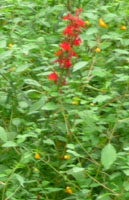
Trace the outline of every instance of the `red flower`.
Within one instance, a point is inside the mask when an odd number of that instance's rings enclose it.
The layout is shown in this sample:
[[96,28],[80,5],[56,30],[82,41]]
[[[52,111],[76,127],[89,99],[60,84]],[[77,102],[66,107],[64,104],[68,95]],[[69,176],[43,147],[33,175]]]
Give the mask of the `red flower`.
[[69,59],[65,59],[64,62],[64,67],[66,68],[70,68],[71,67],[71,63]]
[[78,58],[78,56],[73,50],[70,55],[70,58],[74,57]]
[[64,51],[60,50],[54,54],[56,55],[54,56],[60,56],[63,52]]
[[73,35],[73,27],[71,26],[67,26],[67,27],[64,31],[64,35]]
[[71,49],[70,44],[67,42],[63,42],[65,43],[61,43],[60,46],[64,51],[68,51],[68,53]]
[[72,16],[69,12],[67,15],[68,16],[63,17],[63,20],[70,20]]
[[85,28],[87,28],[85,26],[85,22],[82,20],[81,19],[77,19],[76,21],[76,25],[80,28],[80,27]]
[[55,82],[56,83],[57,83],[58,77],[58,75],[54,72],[55,73],[51,73],[48,77],[48,80],[51,80]]
[[83,41],[79,38],[78,38],[74,40],[73,45],[78,46],[80,46],[80,43]]

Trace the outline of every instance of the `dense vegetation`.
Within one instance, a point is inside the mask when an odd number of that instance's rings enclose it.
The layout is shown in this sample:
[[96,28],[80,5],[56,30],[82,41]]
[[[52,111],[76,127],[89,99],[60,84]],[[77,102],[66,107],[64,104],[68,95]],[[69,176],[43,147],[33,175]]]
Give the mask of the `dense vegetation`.
[[0,200],[129,200],[129,50],[129,4],[128,0],[32,0],[1,0],[0,3]]

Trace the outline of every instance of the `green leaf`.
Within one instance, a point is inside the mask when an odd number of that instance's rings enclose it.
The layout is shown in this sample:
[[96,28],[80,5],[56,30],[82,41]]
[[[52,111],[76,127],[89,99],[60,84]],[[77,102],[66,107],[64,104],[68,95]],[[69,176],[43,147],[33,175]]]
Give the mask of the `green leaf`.
[[6,60],[10,57],[12,56],[12,51],[5,51],[1,53],[0,54],[0,60]]
[[31,114],[37,112],[45,103],[47,101],[47,97],[43,96],[39,99],[39,100],[30,106],[29,113],[27,114]]
[[43,141],[43,142],[50,145],[55,145],[53,141],[54,140],[48,139],[46,140]]
[[0,105],[6,104],[5,103],[7,99],[7,94],[4,92],[0,92]]
[[75,149],[75,145],[73,144],[67,144],[66,148],[67,147],[69,149]]
[[108,144],[102,149],[101,154],[101,161],[103,165],[105,168],[105,169],[109,169],[111,166],[115,161],[117,156],[116,151],[112,144]]
[[73,173],[78,173],[84,171],[84,168],[78,167],[74,167],[73,169]]
[[12,141],[9,141],[7,142],[1,146],[4,147],[8,147],[6,148],[11,147],[16,147],[18,145],[16,143]]
[[15,176],[18,181],[23,188],[24,186],[24,179],[21,175],[17,174],[15,174]]
[[125,170],[122,171],[124,172],[126,176],[129,176],[129,169]]
[[24,71],[30,67],[32,65],[30,64],[24,64],[26,65],[21,65],[16,68],[16,72],[20,72],[19,73]]
[[94,28],[89,28],[86,33],[86,35],[90,35],[98,33],[98,29],[93,27]]
[[25,79],[24,82],[29,85],[38,86],[36,87],[41,87],[41,86],[36,80],[30,79]]
[[28,107],[28,106],[27,102],[24,101],[20,101],[19,104],[20,107],[23,108],[23,109]]
[[84,171],[85,169],[81,167],[74,167],[66,172],[68,173],[66,174],[70,174],[71,175],[76,179],[80,186],[87,184],[86,183],[85,175]]
[[2,127],[0,127],[0,139],[4,142],[8,141],[7,140],[7,134],[4,128]]
[[5,48],[7,44],[6,45],[6,40],[1,40],[0,43],[0,48]]
[[95,99],[94,97],[93,103],[99,102],[102,103],[110,99],[111,99],[111,97],[107,95],[98,95]]
[[47,103],[44,107],[43,105],[42,110],[53,110],[57,109],[57,105],[55,103],[51,102]]
[[88,63],[89,62],[83,61],[76,63],[73,68],[73,72],[77,71],[85,67]]

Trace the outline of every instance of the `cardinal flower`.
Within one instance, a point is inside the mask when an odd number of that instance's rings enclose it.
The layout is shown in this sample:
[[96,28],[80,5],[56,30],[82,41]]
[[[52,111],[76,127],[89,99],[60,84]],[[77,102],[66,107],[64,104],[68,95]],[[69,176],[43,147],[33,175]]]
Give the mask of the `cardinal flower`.
[[66,68],[70,68],[71,67],[71,63],[69,59],[65,59],[64,62],[64,67]]
[[64,31],[64,35],[70,35],[68,36],[73,35],[73,27],[71,26],[67,26],[65,30]]
[[64,42],[60,44],[60,47],[65,51],[66,51],[70,52],[71,48],[69,43],[68,42]]
[[52,73],[48,76],[48,80],[51,80],[55,82],[56,84],[58,80],[58,76],[55,71],[54,73]]
[[80,43],[83,41],[79,38],[78,38],[74,40],[73,45],[78,46],[80,46]]

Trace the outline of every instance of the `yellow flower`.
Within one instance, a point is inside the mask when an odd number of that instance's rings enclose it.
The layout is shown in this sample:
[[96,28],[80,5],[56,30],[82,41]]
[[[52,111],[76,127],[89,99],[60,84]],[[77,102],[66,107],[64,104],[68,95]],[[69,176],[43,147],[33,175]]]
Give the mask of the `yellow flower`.
[[64,158],[66,160],[68,160],[72,157],[69,155],[65,155]]
[[91,106],[94,106],[94,103],[90,103]]
[[66,187],[66,188],[65,192],[71,195],[73,194],[73,192],[71,188],[70,187]]
[[16,67],[11,67],[13,68],[8,69],[8,72],[12,72],[16,71]]
[[95,51],[96,53],[100,53],[101,51],[101,49],[100,48],[96,48]]
[[72,104],[75,105],[79,105],[79,102],[77,101],[73,101]]
[[89,20],[85,21],[85,23],[88,27],[90,25],[89,21],[87,21]]
[[12,43],[8,43],[10,44],[7,46],[11,48],[13,45]]
[[37,152],[35,155],[35,159],[38,160],[40,159],[40,156]]
[[108,28],[107,24],[105,23],[103,19],[99,19],[99,26],[104,28]]
[[35,172],[39,172],[40,171],[36,168],[33,168],[34,173]]
[[120,29],[121,30],[125,31],[126,29],[127,31],[127,27],[125,26],[121,26]]

